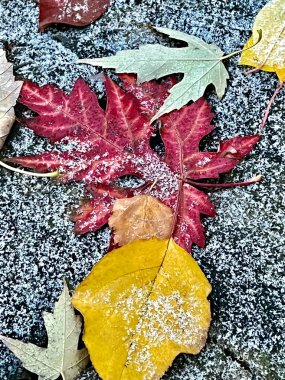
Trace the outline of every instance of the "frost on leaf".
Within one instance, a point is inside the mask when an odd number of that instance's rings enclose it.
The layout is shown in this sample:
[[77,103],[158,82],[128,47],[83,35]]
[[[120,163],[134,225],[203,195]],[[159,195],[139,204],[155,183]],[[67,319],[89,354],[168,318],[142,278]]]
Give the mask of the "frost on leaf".
[[208,85],[213,84],[220,99],[223,95],[227,86],[228,73],[224,65],[221,60],[223,53],[216,45],[204,43],[200,38],[167,28],[155,28],[159,32],[165,34],[174,39],[186,42],[188,46],[180,48],[171,48],[156,44],[150,45],[143,45],[137,50],[127,50],[118,52],[115,56],[102,58],[88,59],[81,59],[80,62],[102,67],[105,68],[114,68],[117,73],[134,73],[138,75],[138,83],[142,83],[153,79],[157,79],[171,74],[180,73],[184,74],[183,79],[171,88],[168,96],[161,107],[153,116],[152,121],[174,110],[180,109],[190,101],[195,101],[202,97]]
[[[39,87],[31,83],[24,83],[20,101],[39,115],[36,117],[25,120],[26,125],[41,136],[47,137],[53,142],[58,142],[62,148],[47,152],[34,156],[11,158],[9,161],[43,172],[59,169],[62,181],[84,181],[91,198],[86,200],[78,209],[74,217],[76,232],[83,233],[96,230],[107,223],[112,211],[112,204],[117,199],[145,194],[156,198],[173,210],[174,218],[172,236],[177,243],[189,251],[193,243],[203,247],[205,243],[204,230],[200,220],[201,214],[215,216],[214,207],[205,193],[199,189],[199,185],[192,182],[204,179],[217,179],[221,173],[227,173],[238,164],[239,160],[251,150],[258,140],[258,136],[237,137],[221,143],[218,152],[199,152],[199,142],[215,128],[211,123],[213,116],[209,104],[202,98],[191,105],[162,117],[160,133],[165,146],[166,156],[159,155],[150,148],[150,141],[154,128],[150,123],[150,118],[156,110],[154,104],[149,95],[150,85],[130,86],[130,80],[125,86],[130,92],[125,92],[107,77],[105,83],[107,98],[107,106],[105,111],[100,106],[96,96],[81,78],[77,81],[71,93],[67,95],[53,85]],[[139,177],[145,183],[135,188],[122,188],[117,180],[126,175]],[[157,88],[156,103],[160,106],[165,96],[165,89],[168,85],[151,82],[152,93]],[[151,112],[145,111],[149,103]]]
[[114,231],[114,242],[120,246],[122,246],[138,239],[149,239],[153,237],[156,237],[163,240],[171,237],[173,221],[173,213],[171,209],[160,202],[154,197],[147,195],[139,195],[134,197],[116,200],[113,206],[112,214],[108,221],[109,225]]
[[195,260],[172,240],[162,240],[153,239],[145,241],[139,240],[113,251],[108,254],[95,266],[90,274],[77,288],[72,299],[72,303],[84,316],[85,326],[83,339],[89,352],[93,364],[102,379],[123,380],[140,380],[159,379],[171,364],[175,357],[180,353],[198,354],[203,347],[205,343],[210,322],[210,305],[207,297],[211,291],[211,287]]
[[39,0],[40,10],[40,24],[39,24],[41,31],[50,24],[57,23],[67,24],[75,26],[83,26],[87,25],[91,23],[100,17],[107,9],[110,4],[110,0]]
[[78,341],[81,330],[81,317],[76,315],[72,306],[67,286],[64,283],[64,288],[58,302],[56,302],[53,314],[45,312],[43,316],[48,337],[48,348],[42,348],[30,343],[24,343],[20,341],[3,336],[0,336],[1,341],[22,361],[24,367],[28,370],[39,375],[39,379],[46,380],[57,380],[61,375],[64,380],[74,380],[80,372],[85,368],[89,360],[89,356],[86,348],[78,350]]
[[5,141],[15,120],[15,115],[14,108],[21,89],[22,83],[21,81],[15,81],[13,73],[13,65],[6,60],[5,51],[0,49],[0,149],[2,148]]
[[259,13],[256,18],[253,28],[253,34],[244,47],[247,48],[257,42],[259,38],[258,30],[262,30],[262,39],[256,46],[243,52],[241,58],[240,63],[244,65],[248,65],[265,71],[276,72],[281,83],[285,81],[285,4],[284,0],[271,0]]
[[126,92],[132,93],[139,101],[140,110],[142,114],[146,116],[151,120],[154,114],[156,114],[167,98],[170,90],[177,82],[173,76],[168,77],[161,82],[159,86],[158,86],[156,81],[150,81],[138,84],[136,79],[136,75],[126,74],[120,74],[119,77],[122,81],[122,85]]

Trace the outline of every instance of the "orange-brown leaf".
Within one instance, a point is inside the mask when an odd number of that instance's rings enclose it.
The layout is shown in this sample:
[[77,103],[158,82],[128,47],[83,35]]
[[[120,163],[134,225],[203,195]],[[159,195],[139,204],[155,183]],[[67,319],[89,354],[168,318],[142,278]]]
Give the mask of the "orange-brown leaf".
[[113,212],[109,220],[109,226],[114,229],[114,240],[117,245],[122,246],[136,240],[143,239],[149,239],[156,236],[159,239],[168,239],[171,235],[173,220],[173,213],[171,209],[152,196],[148,195],[139,195],[134,197],[116,200],[113,206]]

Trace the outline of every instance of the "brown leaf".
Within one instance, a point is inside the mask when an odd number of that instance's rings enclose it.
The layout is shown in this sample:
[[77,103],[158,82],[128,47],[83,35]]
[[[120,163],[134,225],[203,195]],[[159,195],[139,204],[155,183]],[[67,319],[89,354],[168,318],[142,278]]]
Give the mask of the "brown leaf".
[[7,62],[4,50],[0,50],[0,150],[3,146],[6,138],[9,133],[12,126],[15,120],[14,105],[15,105],[21,89],[22,83],[21,81],[15,81],[13,73],[13,65]]
[[148,195],[139,195],[134,197],[125,199],[119,199],[115,201],[113,208],[113,213],[109,220],[110,227],[114,229],[114,240],[116,244],[122,246],[139,239],[149,239],[156,236],[159,239],[170,239],[173,220],[173,213],[171,209],[160,202],[152,196]]
[[110,0],[40,0],[39,2],[40,6],[39,25],[40,30],[42,30],[51,24],[56,23],[66,24],[76,26],[84,26],[90,24],[99,18],[102,14],[106,12],[110,4]]

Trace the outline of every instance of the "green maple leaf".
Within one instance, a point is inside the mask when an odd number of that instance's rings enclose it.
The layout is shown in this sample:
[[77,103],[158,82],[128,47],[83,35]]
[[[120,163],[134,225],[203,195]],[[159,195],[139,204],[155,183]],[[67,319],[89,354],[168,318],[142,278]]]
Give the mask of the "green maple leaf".
[[167,47],[157,44],[141,46],[138,50],[127,50],[118,52],[115,56],[93,59],[81,59],[79,62],[107,68],[114,68],[117,73],[136,73],[138,76],[138,82],[140,83],[175,73],[183,73],[184,76],[182,80],[171,88],[169,96],[152,120],[153,121],[165,114],[182,107],[190,101],[195,101],[203,95],[206,88],[210,83],[214,85],[219,99],[223,96],[227,85],[228,73],[222,61],[223,57],[223,53],[215,44],[208,44],[199,38],[177,31],[166,28],[154,28],[159,32],[165,34],[174,39],[186,42],[189,46],[180,48],[173,48]]
[[74,310],[72,306],[68,290],[65,282],[63,291],[58,302],[55,304],[54,313],[44,313],[43,316],[48,336],[48,348],[42,348],[30,343],[24,343],[20,341],[6,337],[0,335],[2,341],[22,362],[24,367],[28,370],[39,375],[39,380],[54,380],[61,376],[65,380],[73,380],[85,367],[89,361],[89,357],[86,349],[78,350],[78,339],[81,332],[81,317],[74,314]]

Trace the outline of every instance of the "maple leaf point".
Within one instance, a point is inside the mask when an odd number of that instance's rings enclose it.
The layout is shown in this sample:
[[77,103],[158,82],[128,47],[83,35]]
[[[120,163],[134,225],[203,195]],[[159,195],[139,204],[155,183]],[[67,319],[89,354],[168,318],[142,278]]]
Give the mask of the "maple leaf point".
[[[76,233],[84,233],[96,230],[106,224],[112,212],[112,206],[115,199],[144,194],[154,196],[174,211],[173,234],[174,241],[189,251],[193,243],[205,247],[204,229],[201,220],[201,214],[215,217],[215,209],[207,194],[199,189],[202,185],[199,181],[203,179],[218,179],[221,174],[231,171],[245,155],[250,152],[259,139],[258,135],[233,138],[220,143],[219,151],[213,152],[199,152],[199,145],[202,139],[215,128],[211,123],[214,116],[208,103],[202,98],[190,105],[166,115],[160,118],[160,134],[165,147],[165,156],[158,155],[150,146],[150,138],[154,131],[150,120],[163,103],[168,94],[168,90],[175,83],[171,78],[159,84],[154,81],[139,85],[135,83],[134,76],[122,76],[124,90],[107,77],[105,83],[107,99],[106,111],[101,108],[96,96],[82,79],[78,79],[72,91],[69,95],[52,85],[40,87],[26,81],[22,89],[20,101],[39,115],[25,120],[25,124],[38,135],[49,138],[52,143],[59,142],[63,151],[55,150],[32,156],[13,158],[8,161],[39,171],[53,171],[60,168],[60,181],[84,181],[88,192],[92,196],[77,208],[74,218]],[[134,189],[123,189],[118,184],[118,179],[126,175],[133,175],[143,180],[145,184]]]

